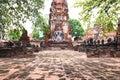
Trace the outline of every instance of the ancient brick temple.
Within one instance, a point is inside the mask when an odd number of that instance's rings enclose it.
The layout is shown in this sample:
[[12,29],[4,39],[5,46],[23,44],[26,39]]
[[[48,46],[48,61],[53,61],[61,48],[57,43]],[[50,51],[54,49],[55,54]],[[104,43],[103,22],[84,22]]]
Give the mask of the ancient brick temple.
[[50,35],[48,39],[46,41],[48,45],[50,45],[54,43],[56,44],[54,45],[58,45],[59,43],[59,46],[63,45],[64,42],[64,46],[66,44],[70,44],[72,43],[72,39],[70,38],[72,38],[71,33],[72,33],[71,28],[69,25],[68,20],[69,17],[68,12],[68,8],[67,1],[65,0],[53,0],[51,4],[50,12],[49,16],[50,20],[49,18],[50,30]]
[[83,36],[83,40],[87,40],[91,38],[93,38],[93,40],[97,40],[101,39],[102,35],[102,31],[99,24],[94,24],[93,28],[89,28],[86,33],[84,37]]

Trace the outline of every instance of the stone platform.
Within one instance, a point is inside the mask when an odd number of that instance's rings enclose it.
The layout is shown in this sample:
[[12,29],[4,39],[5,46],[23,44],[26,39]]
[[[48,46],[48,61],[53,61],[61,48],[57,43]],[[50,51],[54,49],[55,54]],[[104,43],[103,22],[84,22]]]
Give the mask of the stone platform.
[[33,53],[37,56],[34,58],[0,58],[0,80],[120,80],[120,58],[87,58],[86,54],[84,53],[79,52],[70,50],[61,50],[55,51],[45,50],[47,51],[42,51],[38,53]]
[[48,41],[47,45],[50,47],[72,47],[72,43],[70,42],[65,41],[61,42]]
[[0,48],[0,58],[25,58],[30,57],[28,58],[32,57],[35,57],[33,53],[35,49],[30,49],[26,47],[11,47],[7,48]]

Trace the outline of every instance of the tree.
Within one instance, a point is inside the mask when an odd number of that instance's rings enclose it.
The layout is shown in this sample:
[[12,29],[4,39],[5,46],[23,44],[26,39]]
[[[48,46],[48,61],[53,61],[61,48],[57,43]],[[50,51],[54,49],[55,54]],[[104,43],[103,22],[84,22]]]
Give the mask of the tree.
[[39,30],[41,29],[34,28],[33,32],[32,33],[34,39],[40,40],[44,40],[45,39],[45,35],[42,33],[44,32]]
[[[33,28],[33,31],[32,34],[33,34],[33,38],[41,40],[45,38],[46,35],[50,34],[50,26],[48,25],[48,23],[47,23],[48,20],[46,20],[46,18],[43,17],[42,15],[36,20],[36,22]],[[42,32],[43,34],[41,34]],[[40,36],[40,35],[42,35]],[[43,36],[41,37],[41,36]],[[41,20],[42,20],[42,21]]]
[[[32,20],[33,25],[38,26],[40,26],[43,21],[39,19],[42,19],[40,18],[41,16],[40,9],[42,9],[44,4],[44,0],[0,0],[0,32],[4,33],[6,29],[7,30],[13,30],[14,33],[14,29],[18,29],[16,30],[19,31],[23,29],[24,29],[23,26],[23,25],[26,21],[28,18],[31,22]],[[40,22],[40,23],[37,22],[38,18]]]
[[37,29],[35,27],[32,33],[34,39],[38,39],[39,41],[40,37],[39,32],[41,32]]
[[84,31],[82,27],[81,26],[80,22],[78,20],[74,19],[69,19],[69,23],[72,29],[72,36],[78,37],[82,37],[84,35]]
[[[103,32],[105,27],[106,28],[107,28],[108,31],[110,31],[114,29],[116,28],[114,28],[117,24],[118,17],[120,13],[120,0],[83,0],[85,1],[80,0],[76,0],[75,7],[82,7],[83,10],[80,12],[80,19],[84,21],[82,22],[87,22],[88,24],[88,26],[93,23],[94,23],[94,24],[96,23],[101,25]],[[92,19],[94,19],[94,20],[92,23]]]
[[10,40],[18,40],[22,34],[22,31],[16,30],[18,29],[14,29],[9,31],[9,36]]

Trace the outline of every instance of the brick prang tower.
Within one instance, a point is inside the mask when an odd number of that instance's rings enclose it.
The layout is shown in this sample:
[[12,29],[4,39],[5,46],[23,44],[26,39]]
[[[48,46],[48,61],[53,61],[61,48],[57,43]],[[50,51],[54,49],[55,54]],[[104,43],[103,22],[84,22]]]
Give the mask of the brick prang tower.
[[57,45],[59,44],[59,46],[64,44],[64,45],[67,44],[72,44],[72,31],[70,26],[68,22],[69,17],[68,12],[68,5],[66,0],[53,0],[51,4],[49,17],[50,31],[50,35],[46,42],[47,42],[48,45],[54,44]]

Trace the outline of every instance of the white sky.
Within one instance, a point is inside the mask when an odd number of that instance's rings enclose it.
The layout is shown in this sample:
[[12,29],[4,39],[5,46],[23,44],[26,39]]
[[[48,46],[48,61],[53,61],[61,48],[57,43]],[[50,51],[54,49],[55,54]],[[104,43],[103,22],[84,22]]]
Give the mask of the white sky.
[[[82,8],[74,8],[73,5],[75,1],[76,0],[67,0],[69,11],[69,17],[73,19],[78,19],[79,17],[79,15],[78,15],[81,9]],[[45,6],[43,10],[41,11],[45,17],[47,16],[48,17],[49,16],[51,4],[52,0],[45,0]],[[26,30],[28,31],[28,33],[29,35],[32,31],[32,23],[30,21],[26,21],[28,22],[24,24],[26,25],[24,25]],[[28,27],[28,25],[29,25],[29,26]]]
[[[73,5],[75,1],[76,0],[67,0],[69,11],[69,17],[74,19],[78,19],[78,14],[81,9],[79,8],[74,8]],[[50,9],[52,0],[45,0],[45,7],[42,13],[45,15],[48,15],[50,13]]]

